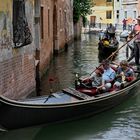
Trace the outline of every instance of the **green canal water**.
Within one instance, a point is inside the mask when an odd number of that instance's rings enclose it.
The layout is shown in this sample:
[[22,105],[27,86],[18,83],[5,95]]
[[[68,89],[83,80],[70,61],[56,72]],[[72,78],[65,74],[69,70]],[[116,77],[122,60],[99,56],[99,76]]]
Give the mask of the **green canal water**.
[[[140,138],[140,92],[136,91],[132,92],[137,92],[136,95],[128,99],[121,104],[112,109],[89,118],[84,118],[80,120],[71,121],[71,122],[60,123],[48,125],[44,125],[27,128],[15,130],[7,132],[0,132],[0,140],[59,140],[139,140]],[[82,35],[81,41],[74,42],[68,49],[67,51],[55,57],[50,67],[50,70],[46,74],[42,80],[41,87],[41,94],[47,94],[52,87],[53,91],[70,86],[74,86],[73,82],[75,77],[75,73],[79,73],[81,75],[90,74],[96,67],[99,63],[98,50],[97,46],[98,44],[98,35]],[[125,48],[121,50],[116,58],[118,60],[125,59]],[[49,82],[49,78],[53,78],[54,82],[50,84]],[[124,43],[120,42],[120,46]]]

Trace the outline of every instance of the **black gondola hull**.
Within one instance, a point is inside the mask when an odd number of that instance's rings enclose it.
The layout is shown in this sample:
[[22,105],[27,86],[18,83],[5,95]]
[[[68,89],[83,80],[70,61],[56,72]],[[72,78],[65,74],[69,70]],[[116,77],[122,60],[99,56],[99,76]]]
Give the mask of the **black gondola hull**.
[[90,116],[98,113],[111,108],[122,102],[124,100],[135,93],[137,92],[132,91],[137,89],[139,84],[140,84],[140,81],[136,82],[130,86],[120,91],[102,95],[103,96],[97,97],[91,97],[90,99],[84,100],[80,100],[76,102],[67,103],[61,104],[50,104],[44,105],[26,104],[10,100],[7,100],[2,97],[0,97],[0,125],[7,130],[20,128],[32,126],[36,125],[45,124],[63,121],[66,121],[74,119],[78,119],[78,118]]
[[115,45],[109,46],[105,46],[101,43],[98,44],[98,49],[100,52],[107,53],[109,55],[113,53],[111,52],[114,52],[118,49],[119,45],[118,41],[117,43],[113,44]]

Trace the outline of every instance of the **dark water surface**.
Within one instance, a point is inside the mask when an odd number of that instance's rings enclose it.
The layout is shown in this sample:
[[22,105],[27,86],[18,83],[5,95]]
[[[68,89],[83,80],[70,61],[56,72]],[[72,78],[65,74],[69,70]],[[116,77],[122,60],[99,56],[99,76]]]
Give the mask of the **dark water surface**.
[[[140,92],[134,96],[111,110],[101,113],[90,118],[86,118],[79,120],[68,122],[56,124],[40,126],[29,128],[22,129],[6,132],[0,132],[0,140],[59,140],[140,140],[140,96]],[[69,47],[68,50],[55,58],[54,59],[51,65],[50,71],[44,77],[42,81],[41,87],[42,89],[41,94],[46,94],[52,87],[53,91],[70,86],[74,86],[73,82],[75,77],[75,73],[77,72],[81,75],[90,74],[95,68],[99,64],[97,43],[98,45],[98,36],[92,35],[82,35],[82,40],[76,42]],[[120,60],[125,58],[125,48],[121,50],[116,59]],[[50,84],[49,80],[50,78],[54,80]],[[121,41],[120,46],[124,43]]]

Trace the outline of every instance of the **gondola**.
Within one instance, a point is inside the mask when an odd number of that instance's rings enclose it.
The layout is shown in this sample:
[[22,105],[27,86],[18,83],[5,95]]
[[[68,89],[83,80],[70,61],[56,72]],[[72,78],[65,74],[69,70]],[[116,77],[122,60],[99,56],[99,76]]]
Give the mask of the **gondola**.
[[106,33],[102,32],[100,32],[99,37],[98,49],[100,54],[102,54],[108,56],[110,55],[118,49],[119,45],[119,40],[118,42],[117,38],[112,39],[108,39],[108,36],[107,38]]
[[0,125],[1,129],[5,130],[9,130],[21,128],[34,126],[37,125],[46,124],[65,121],[76,119],[83,117],[87,117],[93,115],[111,108],[122,102],[122,101],[127,99],[127,98],[135,93],[137,93],[133,91],[137,89],[140,83],[140,80],[139,75],[136,80],[132,82],[128,85],[122,89],[118,91],[112,91],[101,94],[88,94],[77,89],[73,88],[68,88],[64,89],[59,92],[53,93],[49,95],[42,96],[29,98],[22,100],[12,100],[5,97],[1,95],[0,98]]

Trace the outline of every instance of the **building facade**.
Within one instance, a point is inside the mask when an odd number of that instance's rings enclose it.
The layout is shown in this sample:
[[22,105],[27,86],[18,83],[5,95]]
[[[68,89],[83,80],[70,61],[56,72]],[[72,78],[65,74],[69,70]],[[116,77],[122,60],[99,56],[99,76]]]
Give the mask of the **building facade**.
[[62,51],[63,50],[66,43],[71,41],[72,39],[73,41],[73,36],[74,32],[73,27],[73,0],[54,0],[54,51],[57,53]]
[[124,18],[124,15],[123,17],[124,13],[124,12],[122,4],[122,0],[114,0],[114,24],[122,24],[122,22]]
[[135,19],[137,17],[138,13],[137,6],[138,8],[138,0],[122,0],[122,4],[124,13],[124,17],[127,18],[131,18]]
[[13,99],[21,98],[25,97],[30,93],[34,91],[35,91],[35,70],[34,51],[34,29],[33,24],[34,18],[34,10],[33,12],[34,6],[33,7],[34,3],[32,0],[25,0],[27,1],[21,0],[22,1],[14,0],[0,0],[0,94],[10,98]]
[[114,0],[114,23],[121,24],[123,24],[123,19],[126,19],[127,20],[127,24],[129,25],[133,24],[132,25],[136,23],[136,19],[139,14],[140,16],[140,0]]
[[33,92],[37,91],[38,93],[40,84],[40,80],[46,70],[49,69],[49,65],[53,56],[54,52],[60,52],[64,49],[66,44],[73,40],[74,35],[73,32],[73,0],[21,0],[0,0],[0,69],[0,94],[12,99],[24,98]]
[[49,67],[49,64],[53,56],[53,54],[58,53],[64,50],[65,49],[65,45],[73,40],[73,0],[66,0],[68,1],[62,0],[41,0],[40,5],[40,36],[37,35],[36,39],[40,37],[40,47],[38,47],[37,52],[37,59],[39,59],[39,71],[41,77],[46,71]]
[[138,0],[137,11],[138,9],[138,17],[140,14],[140,0]]
[[53,54],[53,17],[54,5],[54,1],[50,0],[41,0],[40,9],[40,47],[38,52],[40,53],[39,56],[40,64],[40,68],[39,70],[41,75],[40,76],[44,75],[43,74],[46,70],[49,65],[51,59]]
[[114,19],[114,13],[113,6],[114,0],[99,0],[101,1],[97,0],[95,0],[93,1],[95,5],[94,6],[92,9],[92,14],[87,16],[87,17],[91,26],[92,24],[94,27],[94,24],[99,23],[106,23],[104,24],[109,23],[113,23]]

